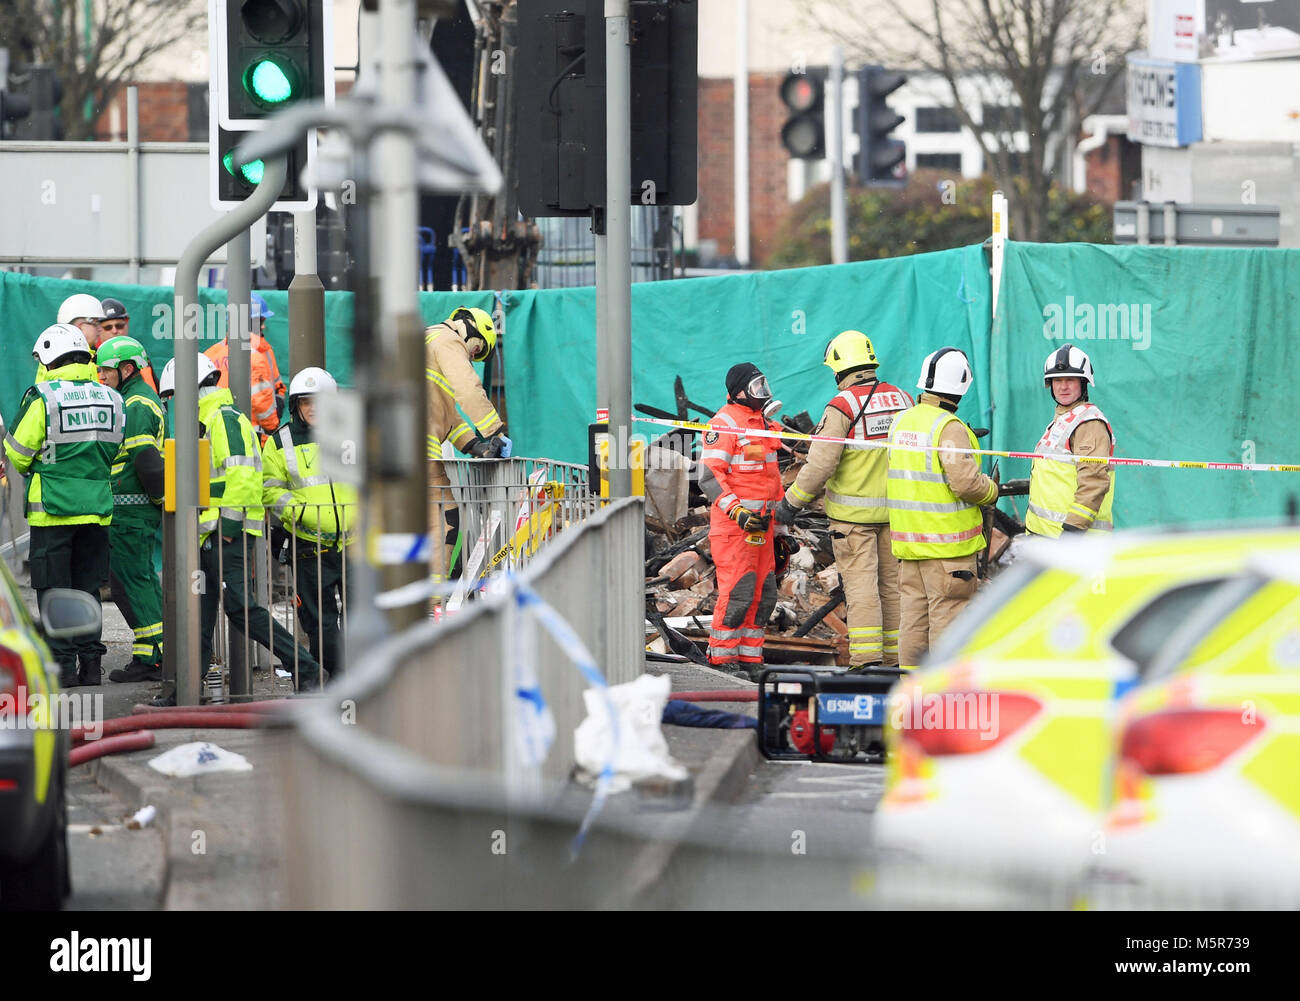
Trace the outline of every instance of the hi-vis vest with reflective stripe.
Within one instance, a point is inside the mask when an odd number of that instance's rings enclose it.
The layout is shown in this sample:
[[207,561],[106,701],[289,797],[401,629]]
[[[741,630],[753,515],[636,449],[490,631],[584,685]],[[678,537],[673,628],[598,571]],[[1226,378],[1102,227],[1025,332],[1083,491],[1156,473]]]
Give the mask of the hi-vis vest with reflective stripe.
[[[772,437],[752,437],[746,434],[709,431],[704,436],[699,460],[709,467],[722,490],[715,504],[724,515],[738,501],[750,510],[758,510],[784,496],[778,462],[779,439]],[[755,411],[735,403],[729,403],[710,419],[710,424],[716,427],[770,431],[777,430],[774,424]]]
[[[1025,524],[1028,531],[1045,536],[1059,536],[1075,499],[1078,485],[1078,468],[1076,462],[1045,459],[1034,459],[1032,464],[1029,503]],[[1095,420],[1104,422],[1111,437],[1111,454],[1114,454],[1114,433],[1100,409],[1090,402],[1082,402],[1071,410],[1054,418],[1034,450],[1044,454],[1070,454],[1070,437],[1084,423]],[[1101,530],[1113,529],[1112,514],[1115,480],[1112,474],[1110,487],[1090,528]]]
[[260,449],[248,418],[233,407],[233,398],[228,389],[220,389],[199,400],[199,417],[210,443],[210,495],[213,505],[201,513],[199,526],[201,539],[216,529],[221,521],[237,523],[239,530],[252,535],[261,535],[264,516],[262,504],[262,466]]
[[[829,518],[852,523],[883,523],[889,521],[887,486],[888,457],[884,448],[855,448],[846,446],[831,478],[827,481],[825,511]],[[844,413],[851,421],[849,438],[856,441],[884,441],[897,415],[914,404],[910,396],[891,384],[880,382],[875,384],[855,385],[839,393],[829,404]]]
[[319,444],[313,441],[295,445],[290,424],[282,428],[269,440],[264,455],[264,496],[275,515],[296,537],[328,549],[349,545],[352,538],[352,522],[356,512],[348,506],[357,503],[357,491],[351,484],[337,482],[320,473]]
[[45,414],[44,440],[31,463],[25,506],[29,523],[38,527],[91,519],[101,524],[110,524],[113,508],[110,465],[124,438],[125,417],[122,399],[116,391],[92,381],[57,380],[35,384],[44,402]]
[[[889,454],[888,479],[889,517],[894,557],[912,560],[961,557],[984,549],[980,508],[958,498],[947,485],[937,451],[891,450]],[[966,432],[972,449],[977,447],[975,436],[956,416],[936,406],[921,403],[897,416],[889,435],[890,445],[937,447],[944,426],[956,420]]]

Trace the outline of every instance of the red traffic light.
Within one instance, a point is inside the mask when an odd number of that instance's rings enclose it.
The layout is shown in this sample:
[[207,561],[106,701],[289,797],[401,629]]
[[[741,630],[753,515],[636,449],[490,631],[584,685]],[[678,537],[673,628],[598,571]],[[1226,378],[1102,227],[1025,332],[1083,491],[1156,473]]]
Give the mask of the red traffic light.
[[784,78],[780,90],[780,95],[783,102],[792,112],[803,113],[813,110],[822,104],[824,84],[819,77],[791,72]]

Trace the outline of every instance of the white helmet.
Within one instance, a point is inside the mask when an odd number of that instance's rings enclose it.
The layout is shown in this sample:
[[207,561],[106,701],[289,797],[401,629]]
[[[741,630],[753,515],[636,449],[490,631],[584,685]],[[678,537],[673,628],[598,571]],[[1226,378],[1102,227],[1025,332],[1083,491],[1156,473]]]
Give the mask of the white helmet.
[[1090,385],[1095,385],[1093,369],[1089,356],[1079,348],[1072,346],[1064,346],[1050,353],[1044,363],[1044,375],[1045,385],[1048,380],[1059,378],[1082,378]]
[[289,388],[289,395],[291,402],[295,397],[312,395],[320,393],[337,391],[337,382],[327,371],[318,367],[306,367],[293,376]]
[[918,389],[961,398],[972,385],[973,375],[966,356],[961,350],[953,347],[945,347],[928,355],[922,364],[920,377],[917,384]]
[[69,324],[80,318],[102,320],[105,316],[101,302],[93,296],[85,293],[79,293],[67,297],[59,307],[56,320],[60,324]]
[[67,323],[57,323],[45,329],[38,337],[33,347],[33,354],[41,364],[48,366],[53,362],[67,354],[74,352],[83,352],[89,356],[91,351],[84,335],[77,327]]
[[[175,390],[175,359],[174,357],[166,363],[159,377],[159,395],[174,394]],[[198,357],[198,375],[197,384],[201,385],[213,373],[219,371],[217,367],[206,354],[200,353]]]

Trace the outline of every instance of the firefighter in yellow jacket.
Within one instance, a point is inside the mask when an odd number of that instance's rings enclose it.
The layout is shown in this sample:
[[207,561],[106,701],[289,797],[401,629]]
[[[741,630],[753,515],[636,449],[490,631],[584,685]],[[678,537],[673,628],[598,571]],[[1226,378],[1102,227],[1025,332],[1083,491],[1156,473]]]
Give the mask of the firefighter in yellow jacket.
[[497,334],[490,314],[479,308],[457,307],[445,322],[426,329],[426,376],[431,384],[428,388],[428,451],[430,495],[429,524],[432,571],[435,581],[444,582],[449,570],[446,558],[449,526],[453,532],[458,522],[447,475],[441,459],[441,442],[450,441],[457,449],[475,458],[502,458],[510,455],[511,444],[499,415],[491,403],[471,362],[483,362],[495,347]]
[[[1112,464],[1103,462],[1075,462],[1071,460],[1035,459],[1032,465],[1026,530],[1036,535],[1057,536],[1066,533],[1111,529],[1115,484]],[[1044,381],[1056,404],[1054,416],[1034,450],[1043,454],[1113,456],[1114,434],[1102,411],[1088,400],[1088,386],[1094,385],[1093,367],[1087,354],[1075,346],[1066,346],[1050,353],[1044,364]]]
[[[773,512],[777,522],[788,524],[825,489],[832,546],[844,589],[847,608],[850,670],[875,664],[897,666],[899,615],[898,561],[892,553],[886,483],[888,460],[884,447],[847,447],[840,442],[814,441],[806,463]],[[828,404],[815,434],[883,444],[897,415],[914,404],[909,394],[877,377],[878,360],[870,339],[857,330],[845,330],[827,345],[823,362],[834,372],[839,392]]]
[[944,347],[925,358],[917,387],[923,391],[917,404],[897,417],[890,431],[887,491],[893,554],[900,559],[900,629],[899,666],[913,669],[977,589],[976,554],[985,547],[980,507],[995,502],[999,486],[979,469],[978,457],[967,451],[978,447],[974,433],[954,414],[960,401],[972,384],[973,376],[966,356],[958,348]]

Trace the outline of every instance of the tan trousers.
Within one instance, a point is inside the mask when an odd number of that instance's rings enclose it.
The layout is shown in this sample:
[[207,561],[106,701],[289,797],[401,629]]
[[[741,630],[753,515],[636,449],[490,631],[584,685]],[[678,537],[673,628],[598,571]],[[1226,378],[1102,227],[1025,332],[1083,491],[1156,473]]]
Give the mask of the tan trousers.
[[862,524],[830,520],[832,548],[846,596],[850,666],[878,663],[895,667],[899,662],[899,562],[892,554],[889,524]]
[[[900,575],[901,614],[899,656],[899,665],[907,669],[915,668],[924,654],[936,641],[955,616],[959,613],[976,591],[976,554],[953,559],[901,560]],[[956,578],[955,573],[970,576]]]
[[[430,571],[432,579],[441,584],[445,584],[448,573],[448,560],[450,553],[445,541],[448,533],[447,515],[456,506],[444,464],[440,461],[429,461],[429,507],[428,530],[430,534]],[[445,599],[435,597],[431,602],[431,606],[439,604]]]

